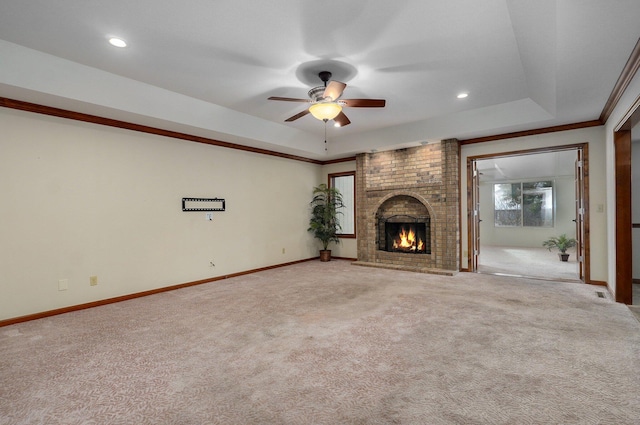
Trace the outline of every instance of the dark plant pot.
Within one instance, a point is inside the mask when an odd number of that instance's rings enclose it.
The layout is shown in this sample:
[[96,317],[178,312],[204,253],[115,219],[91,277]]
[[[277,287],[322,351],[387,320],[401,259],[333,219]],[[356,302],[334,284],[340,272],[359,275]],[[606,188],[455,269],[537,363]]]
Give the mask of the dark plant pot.
[[320,250],[320,261],[322,262],[326,262],[331,260],[331,250]]
[[570,255],[571,254],[565,253],[558,253],[558,255],[561,261],[566,262],[567,262]]

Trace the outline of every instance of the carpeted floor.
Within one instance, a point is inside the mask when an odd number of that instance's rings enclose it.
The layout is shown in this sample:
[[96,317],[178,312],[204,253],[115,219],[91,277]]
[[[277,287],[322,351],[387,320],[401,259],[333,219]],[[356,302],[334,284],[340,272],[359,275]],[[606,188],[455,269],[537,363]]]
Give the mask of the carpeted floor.
[[637,424],[640,417],[640,324],[626,307],[595,295],[600,288],[577,283],[564,283],[464,273],[451,277],[352,266],[344,260],[325,263],[314,261],[68,314],[0,328],[0,424],[506,424]]
[[559,260],[557,251],[550,251],[542,247],[515,247],[482,245],[480,250],[478,271],[482,273],[497,273],[511,275],[563,280],[579,280],[575,249],[571,249],[567,251],[570,255],[569,259],[566,263]]

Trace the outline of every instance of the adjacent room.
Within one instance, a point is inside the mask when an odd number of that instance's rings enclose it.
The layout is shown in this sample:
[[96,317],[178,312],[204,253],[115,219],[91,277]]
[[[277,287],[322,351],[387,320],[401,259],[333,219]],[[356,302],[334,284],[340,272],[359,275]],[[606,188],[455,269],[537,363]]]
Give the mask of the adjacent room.
[[154,1],[0,0],[0,331],[0,425],[53,424],[637,424],[640,412],[639,214],[640,31],[640,1],[555,0],[353,1]]
[[[578,280],[582,277],[576,249],[576,219],[580,213],[576,208],[582,202],[575,197],[581,192],[576,189],[576,164],[578,157],[576,149],[570,149],[524,155],[495,157],[476,161],[479,174],[480,223],[479,272],[543,278],[553,280]],[[562,260],[560,248],[570,255]]]

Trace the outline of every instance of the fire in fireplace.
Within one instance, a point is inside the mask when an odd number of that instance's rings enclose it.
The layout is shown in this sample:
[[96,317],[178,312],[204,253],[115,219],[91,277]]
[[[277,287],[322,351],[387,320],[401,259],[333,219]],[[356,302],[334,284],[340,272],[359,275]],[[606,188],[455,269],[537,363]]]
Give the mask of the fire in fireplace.
[[390,252],[412,253],[419,254],[430,254],[429,217],[418,217],[420,218],[405,216],[393,216],[386,219],[380,219],[379,226],[379,249]]
[[420,235],[424,235],[424,224],[392,223],[386,223],[386,227],[389,228],[388,235],[388,244],[390,244],[388,251],[411,252],[424,252],[425,248],[424,241]]

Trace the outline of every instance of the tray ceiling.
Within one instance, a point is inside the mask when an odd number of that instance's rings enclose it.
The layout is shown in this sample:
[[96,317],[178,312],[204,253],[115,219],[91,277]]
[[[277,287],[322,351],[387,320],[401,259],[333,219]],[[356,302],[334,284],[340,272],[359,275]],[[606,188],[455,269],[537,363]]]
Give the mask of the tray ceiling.
[[[92,2],[77,0],[34,0],[19,2],[0,0],[0,96],[78,111],[320,160],[342,157],[365,151],[399,148],[446,138],[469,138],[588,121],[598,118],[640,35],[640,3],[636,0],[539,0],[535,2],[495,0],[340,1],[315,2],[294,0],[259,2],[228,0],[155,1],[151,0]],[[326,127],[327,141],[325,152],[325,124],[309,116],[287,124],[283,120],[304,108],[304,104],[267,101],[268,96],[305,97],[309,87],[320,84],[312,73],[324,67],[348,85],[344,97],[384,98],[388,102],[383,109],[345,108],[352,125],[342,128]],[[120,50],[106,43],[110,35],[124,38],[129,46]],[[470,93],[464,100],[455,98],[460,91]]]

